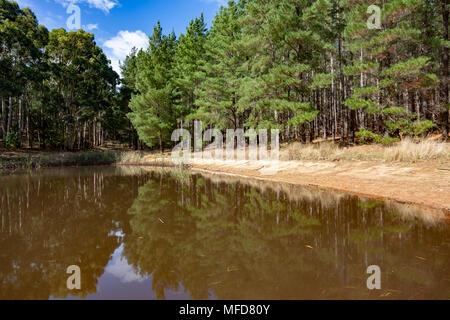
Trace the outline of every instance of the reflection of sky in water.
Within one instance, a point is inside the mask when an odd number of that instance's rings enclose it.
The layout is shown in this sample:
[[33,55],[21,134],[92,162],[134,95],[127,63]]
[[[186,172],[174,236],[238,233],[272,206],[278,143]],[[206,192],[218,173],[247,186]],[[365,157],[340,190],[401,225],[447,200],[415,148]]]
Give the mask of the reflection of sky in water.
[[[112,255],[103,275],[98,279],[97,292],[86,297],[86,299],[125,299],[148,300],[156,300],[156,295],[152,289],[152,276],[142,276],[138,274],[123,255],[123,244],[121,244]],[[180,285],[177,292],[170,290],[165,291],[166,300],[182,300],[191,298],[189,293],[184,293],[184,288]],[[66,299],[78,299],[80,298],[69,295]],[[82,277],[82,269],[81,274]]]
[[105,273],[112,275],[119,279],[121,283],[125,284],[134,282],[138,282],[140,283],[145,281],[147,277],[144,277],[136,273],[133,267],[129,265],[127,259],[122,256],[123,244],[113,253],[112,258],[109,263],[105,269]]

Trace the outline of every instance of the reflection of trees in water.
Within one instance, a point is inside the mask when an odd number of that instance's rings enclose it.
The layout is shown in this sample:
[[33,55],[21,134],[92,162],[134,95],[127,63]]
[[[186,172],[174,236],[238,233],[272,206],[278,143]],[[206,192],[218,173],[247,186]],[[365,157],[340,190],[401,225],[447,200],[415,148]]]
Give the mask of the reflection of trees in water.
[[[298,195],[294,201],[288,193],[268,189],[260,192],[257,187],[238,183],[221,183],[218,179],[212,180],[194,176],[187,182],[154,173],[153,178],[139,190],[139,195],[129,212],[133,217],[130,222],[131,232],[126,235],[124,252],[129,262],[143,275],[153,274],[153,288],[159,298],[164,298],[164,289],[178,290],[180,284],[196,299],[208,298],[212,292],[219,299],[287,298],[369,298],[385,293],[389,297],[449,297],[448,284],[443,280],[448,272],[448,249],[444,242],[449,230],[446,226],[427,226],[414,219],[407,219],[384,203],[361,201],[355,197],[342,195],[322,201],[321,197]],[[369,294],[366,285],[366,267],[375,263],[382,268],[384,291]],[[426,257],[426,261],[416,257]]]
[[[96,291],[97,280],[102,275],[111,255],[118,246],[118,238],[110,232],[124,226],[125,213],[137,193],[138,185],[143,183],[145,177],[121,177],[113,168],[94,172],[90,169],[56,170],[45,171],[41,174],[1,177],[0,194],[0,299],[47,299],[51,296],[59,298],[63,298],[70,294],[83,297]],[[73,264],[81,266],[82,276],[82,290],[69,292],[66,287],[66,268]]]
[[82,297],[95,292],[98,280],[119,242],[113,231],[122,229],[125,234],[124,254],[137,271],[144,275],[152,274],[153,288],[159,298],[163,298],[166,289],[178,290],[180,284],[195,298],[208,298],[212,294],[219,298],[360,298],[371,297],[365,287],[367,264],[379,264],[383,270],[382,286],[385,294],[387,289],[397,289],[387,297],[449,298],[448,273],[448,227],[442,224],[425,224],[412,217],[405,218],[404,212],[395,205],[358,199],[350,196],[307,189],[229,180],[225,182],[216,177],[189,176],[182,172],[142,174],[141,170],[97,169],[83,169],[45,170],[41,175],[19,175],[2,178],[0,189],[0,299],[66,297],[69,293],[66,287],[66,267],[77,263],[82,269],[82,291],[74,294]]

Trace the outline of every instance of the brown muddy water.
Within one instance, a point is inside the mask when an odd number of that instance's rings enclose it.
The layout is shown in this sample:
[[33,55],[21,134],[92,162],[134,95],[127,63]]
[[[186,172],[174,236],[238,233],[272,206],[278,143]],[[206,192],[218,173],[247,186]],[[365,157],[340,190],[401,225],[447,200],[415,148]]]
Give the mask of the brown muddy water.
[[[0,299],[399,299],[450,299],[450,226],[439,214],[403,205],[361,198],[356,196],[301,187],[227,177],[190,174],[177,170],[107,167],[40,170],[36,172],[0,176]],[[69,276],[66,271],[69,265],[78,265],[81,271],[81,290],[68,290],[66,283]],[[367,289],[367,268],[377,264],[381,270],[381,290]]]

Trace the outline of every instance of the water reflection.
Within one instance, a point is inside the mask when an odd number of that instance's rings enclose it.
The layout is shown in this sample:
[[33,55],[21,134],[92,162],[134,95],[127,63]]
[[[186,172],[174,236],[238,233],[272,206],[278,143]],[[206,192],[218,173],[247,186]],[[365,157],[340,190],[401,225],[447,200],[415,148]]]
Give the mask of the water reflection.
[[[44,170],[37,173],[0,177],[0,299],[72,299],[76,298],[99,299],[273,299],[402,298],[419,299],[450,298],[449,259],[449,228],[439,212],[429,212],[396,204],[369,200],[343,194],[253,180],[241,181],[235,178],[193,175],[177,170],[146,170],[139,168],[95,168]],[[80,265],[82,272],[82,290],[69,292],[66,287],[66,267],[73,264]],[[380,265],[382,273],[382,291],[369,291],[366,287],[366,267],[372,264]]]

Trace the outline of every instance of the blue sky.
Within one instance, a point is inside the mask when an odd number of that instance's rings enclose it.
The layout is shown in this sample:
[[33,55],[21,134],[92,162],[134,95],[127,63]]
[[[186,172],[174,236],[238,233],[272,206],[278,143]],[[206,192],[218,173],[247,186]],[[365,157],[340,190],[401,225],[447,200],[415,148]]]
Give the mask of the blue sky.
[[124,59],[133,46],[140,48],[147,47],[148,37],[151,33],[156,22],[160,20],[165,33],[173,31],[178,35],[184,32],[190,20],[203,14],[209,26],[220,6],[225,4],[227,0],[103,0],[15,0],[22,7],[30,7],[36,15],[40,23],[50,29],[63,27],[67,29],[67,19],[72,15],[67,12],[67,7],[71,2],[80,8],[81,18],[81,27],[86,30],[95,34],[96,41],[104,50],[112,62],[113,68],[118,71],[119,62]]

